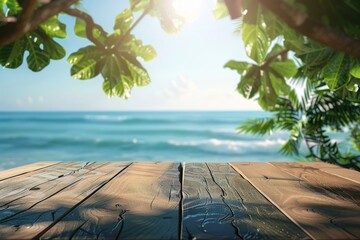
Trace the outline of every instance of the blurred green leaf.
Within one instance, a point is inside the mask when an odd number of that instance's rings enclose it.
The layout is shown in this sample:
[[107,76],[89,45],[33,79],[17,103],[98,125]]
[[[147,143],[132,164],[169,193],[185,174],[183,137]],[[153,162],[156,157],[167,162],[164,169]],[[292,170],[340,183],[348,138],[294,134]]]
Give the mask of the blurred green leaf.
[[139,46],[137,50],[135,52],[136,55],[142,58],[146,61],[149,61],[155,58],[157,54],[156,55],[156,50],[150,45],[142,45],[144,46]]
[[[76,35],[83,38],[87,38],[86,27],[86,22],[79,18],[76,18],[76,21],[74,27],[74,31],[75,35]],[[106,42],[105,41],[105,36],[103,36],[99,29],[93,27],[92,32],[93,37],[100,41],[102,43]]]
[[354,77],[360,79],[360,60],[354,60],[353,59],[352,64],[350,71],[350,74]]
[[283,31],[284,42],[284,46],[288,49],[297,52],[302,52],[305,47],[305,40],[304,36],[300,34],[294,30],[288,27],[285,31]]
[[258,24],[255,25],[244,23],[243,26],[242,38],[245,45],[245,49],[248,56],[258,63],[262,63],[265,59],[266,54],[268,50],[270,42],[262,26]]
[[266,134],[271,134],[276,128],[275,120],[272,118],[260,118],[258,119],[249,119],[244,122],[241,126],[237,128],[237,132],[238,131],[242,133],[248,133],[262,136]]
[[265,75],[261,77],[261,85],[259,89],[260,95],[258,101],[259,105],[265,110],[273,110],[277,102],[277,95],[272,85],[272,83],[269,75],[267,74],[265,74]]
[[261,76],[259,67],[255,65],[251,65],[246,72],[244,72],[239,83],[237,87],[238,92],[242,94],[245,98],[250,99],[254,97],[257,92],[258,94],[259,88],[261,85]]
[[288,96],[290,93],[291,88],[290,87],[286,82],[283,76],[274,71],[270,71],[269,76],[272,85],[278,97],[279,96]]
[[32,34],[28,34],[25,38],[26,38],[26,49],[29,53],[29,55],[27,59],[28,68],[33,71],[36,72],[40,71],[47,66],[50,62],[50,58],[49,53],[44,50],[41,46],[42,42],[40,40],[37,35]]
[[40,26],[45,32],[49,37],[54,38],[66,38],[67,35],[66,30],[66,25],[62,23],[59,21],[57,16],[53,16],[45,22],[40,25]]
[[121,13],[116,16],[114,26],[114,30],[120,30],[121,34],[123,34],[127,31],[128,31],[132,23],[134,18],[132,12],[128,9],[124,9]]
[[283,61],[273,61],[270,65],[271,68],[281,75],[287,78],[289,78],[294,77],[298,70],[293,60],[287,59],[289,60]]
[[79,18],[76,18],[75,24],[74,27],[74,31],[75,35],[81,37],[85,38],[87,37],[86,32],[86,25],[85,21]]
[[5,14],[4,8],[7,0],[0,0],[0,12],[2,15],[6,15]]
[[134,11],[144,11],[145,9],[148,5],[150,1],[148,0],[129,0],[131,9]]
[[314,78],[318,78],[321,72],[320,70],[326,65],[327,65],[334,55],[335,54],[334,50],[328,48],[320,44],[313,41],[311,41],[307,44],[302,47],[301,51],[297,51],[297,56],[302,60],[303,64],[303,70],[306,76],[312,79]]
[[78,50],[78,51],[71,54],[68,58],[68,62],[73,65],[71,69],[71,76],[75,78],[75,79],[79,79],[84,80],[93,78],[98,75],[103,67],[103,59],[106,54],[105,52],[94,46],[88,46]]
[[24,38],[22,38],[10,44],[0,48],[0,64],[5,67],[8,68],[16,68],[20,66],[23,62],[23,60],[25,49],[25,45],[26,43]]
[[241,75],[243,74],[246,69],[250,66],[251,66],[251,64],[246,62],[231,60],[227,62],[224,66],[225,68],[229,68],[230,69],[235,70]]
[[349,82],[350,78],[349,69],[349,57],[345,56],[346,55],[342,53],[338,53],[323,67],[322,71],[321,71],[327,84],[331,90],[334,90],[344,85]]
[[114,96],[118,96],[126,99],[130,96],[131,90],[134,85],[133,81],[131,78],[131,73],[125,60],[120,57],[113,54],[113,55],[106,57],[105,64],[101,72],[104,80],[109,82],[108,90],[107,93],[110,97]]
[[213,9],[213,14],[216,19],[220,19],[229,16],[229,13],[224,1],[222,0],[217,0]]
[[13,16],[19,13],[22,9],[20,5],[18,4],[17,0],[6,0],[5,2],[8,9],[8,14],[9,16]]
[[146,61],[149,61],[156,57],[157,54],[155,49],[150,45],[143,45],[143,42],[140,40],[136,39],[133,35],[129,35],[127,39],[127,41],[122,47],[120,50],[126,52],[130,52],[132,55],[141,57],[142,58]]
[[131,78],[132,80],[136,86],[144,86],[149,84],[150,82],[150,78],[146,70],[141,64],[141,63],[136,60],[136,58],[128,54],[124,54],[124,58],[127,64],[129,70],[131,74]]
[[100,73],[100,69],[98,68],[97,67],[97,60],[92,58],[85,58],[74,64],[71,68],[71,76],[76,79],[85,80],[93,78],[96,76]]
[[44,46],[44,50],[48,53],[50,58],[54,60],[59,60],[65,57],[66,53],[65,48],[61,45],[59,44],[51,38],[49,37],[42,39],[42,41]]

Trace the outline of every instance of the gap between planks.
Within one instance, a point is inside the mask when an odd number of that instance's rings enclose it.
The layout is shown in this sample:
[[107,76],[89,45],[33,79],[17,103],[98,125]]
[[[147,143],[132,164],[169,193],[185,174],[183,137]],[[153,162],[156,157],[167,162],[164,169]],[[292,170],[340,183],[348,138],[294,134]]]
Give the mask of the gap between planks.
[[[310,237],[313,239],[316,239],[312,234],[305,229],[296,221],[274,201],[269,197],[257,186],[239,169],[231,163],[227,163],[237,172],[246,180],[262,195],[271,203],[282,213],[293,223],[298,227],[305,233]],[[267,162],[266,164],[271,164]]]
[[357,224],[360,220],[359,195],[360,186],[355,182],[320,171],[316,168],[303,166],[302,164],[286,162],[282,163],[242,163],[238,162],[232,164],[242,175],[247,177],[252,184],[270,201],[281,210],[286,211],[288,218],[296,222],[314,238],[325,239],[358,239],[360,232]]
[[343,168],[339,166],[333,164],[322,162],[299,162],[302,166],[307,167],[312,167],[316,168],[321,171],[353,182],[360,184],[360,175],[357,171],[350,169]]
[[[1,171],[1,176],[0,182],[8,179],[13,178],[24,175],[40,170],[58,165],[62,162],[42,162],[40,163],[36,163],[23,166],[18,168],[5,170],[6,171]],[[24,173],[23,170],[21,170],[25,168],[26,170]],[[8,176],[3,178],[3,175]]]
[[180,194],[179,213],[178,233],[178,239],[184,239],[182,238],[183,226],[183,208],[184,194],[183,189],[185,173],[185,162],[179,164],[179,172],[180,190]]
[[[31,238],[49,226],[70,209],[89,194],[116,174],[123,168],[130,164],[128,163],[114,163],[116,164],[87,162],[87,163],[62,162],[56,167],[40,170],[31,174],[25,178],[16,178],[1,182],[4,186],[9,185],[11,194],[5,198],[11,195],[22,196],[3,205],[1,209],[2,218],[0,222],[5,224],[0,229],[0,238],[9,239],[27,239]],[[38,190],[39,192],[35,193],[30,190]],[[55,209],[50,206],[59,206]],[[31,209],[30,215],[26,212]],[[3,195],[0,200],[3,201]],[[10,188],[15,185],[15,188]]]
[[128,165],[123,168],[117,173],[109,179],[107,180],[99,186],[92,192],[87,196],[80,201],[67,211],[55,221],[50,225],[43,230],[34,237],[32,238],[34,239],[38,239],[43,235],[55,225],[59,222],[74,209],[78,206],[84,202],[98,191],[112,180],[123,172],[134,163],[129,163]]
[[[309,236],[314,238],[316,238],[300,225],[270,198],[258,187],[239,169],[231,163],[227,163],[242,177],[246,180],[260,193],[281,212],[293,223]],[[178,224],[179,231],[178,233],[179,239],[182,239],[183,225],[183,206],[184,194],[183,190],[185,175],[185,167],[186,167],[185,163],[180,163],[178,168],[179,174],[180,190],[179,194],[180,198],[179,207],[179,226]],[[111,178],[102,184],[98,187],[86,197],[75,205],[56,220],[53,224],[49,226],[36,236],[35,238],[38,238],[51,228],[68,214],[75,208],[89,198],[103,187],[117,176],[121,174],[125,169],[129,167],[132,163],[131,163],[122,169]],[[60,163],[56,163],[51,165],[32,170],[15,175],[11,177],[7,177],[7,179],[14,177],[19,176],[55,165]],[[337,176],[349,180],[346,176],[339,176],[329,171],[329,174]],[[318,167],[318,170],[325,172],[328,172],[320,168],[322,167]],[[275,166],[270,163],[265,163],[268,164]],[[356,180],[352,180],[353,182],[357,182]],[[1,179],[1,181],[6,179]]]

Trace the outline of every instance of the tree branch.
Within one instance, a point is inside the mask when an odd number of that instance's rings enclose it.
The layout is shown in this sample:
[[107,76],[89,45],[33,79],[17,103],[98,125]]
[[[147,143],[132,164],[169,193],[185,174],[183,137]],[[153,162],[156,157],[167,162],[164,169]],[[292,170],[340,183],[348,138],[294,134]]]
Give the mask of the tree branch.
[[2,33],[0,36],[0,47],[11,43],[23,37],[26,33],[35,29],[41,24],[53,16],[58,14],[72,5],[79,0],[53,0],[35,10],[35,8],[37,1],[35,0],[29,0],[21,14],[19,21],[8,23],[0,27],[0,32]]
[[95,29],[95,28],[99,30],[102,36],[107,36],[107,34],[100,25],[99,25],[95,23],[94,22],[91,16],[86,13],[81,11],[77,9],[72,9],[68,8],[70,9],[65,9],[64,12],[72,16],[77,17],[85,21],[86,25],[86,34],[88,39],[96,45],[100,47],[105,47],[104,44],[94,37],[93,33],[93,29]]
[[22,5],[23,10],[20,14],[19,18],[14,17],[13,16],[12,21],[9,21],[4,25],[0,27],[0,32],[4,33],[0,36],[0,45],[1,47],[2,45],[2,41],[3,37],[9,41],[7,43],[6,40],[4,45],[12,42],[21,37],[27,32],[29,31],[30,27],[30,21],[36,7],[37,1],[35,0],[30,0],[25,2],[24,1],[23,6]]
[[289,52],[289,50],[287,49],[283,49],[281,50],[280,50],[276,52],[267,58],[266,61],[262,64],[260,68],[263,69],[267,68],[272,62],[273,61],[279,56],[283,57],[283,56]]
[[131,32],[140,22],[149,12],[153,6],[153,0],[151,0],[146,8],[141,15],[127,31],[122,37],[118,43],[116,44],[115,49],[122,45],[125,40],[127,37]]
[[23,10],[21,13],[20,19],[19,21],[19,25],[24,27],[25,25],[26,27],[27,23],[31,18],[36,7],[37,1],[38,0],[27,0],[29,1],[24,1],[21,5],[23,9]]
[[345,34],[346,33],[339,32],[330,27],[313,20],[303,13],[286,3],[282,0],[256,0],[261,4],[279,17],[292,28],[304,35],[327,46],[355,57],[360,58],[360,41],[353,38]]

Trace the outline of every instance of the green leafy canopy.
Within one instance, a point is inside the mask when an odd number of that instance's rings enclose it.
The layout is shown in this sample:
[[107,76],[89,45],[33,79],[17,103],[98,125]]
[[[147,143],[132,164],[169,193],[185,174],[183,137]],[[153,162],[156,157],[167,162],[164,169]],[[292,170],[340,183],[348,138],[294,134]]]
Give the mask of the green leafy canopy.
[[[266,119],[253,119],[247,121],[237,129],[241,132],[261,135],[270,134],[274,131],[281,130],[289,132],[289,138],[283,145],[280,151],[285,154],[292,154],[299,155],[304,143],[310,153],[307,157],[325,161],[360,170],[360,156],[349,153],[341,153],[336,142],[330,139],[327,128],[342,132],[346,127],[350,129],[352,140],[356,150],[359,146],[360,118],[360,60],[336,51],[303,36],[288,27],[269,11],[260,7],[255,1],[244,0],[243,12],[247,12],[239,29],[245,46],[245,51],[251,62],[238,61],[232,60],[226,63],[225,67],[236,71],[240,76],[240,81],[237,88],[240,94],[249,99],[256,99],[263,109],[274,113],[273,117]],[[350,0],[342,2],[316,0],[312,1],[295,1],[290,2],[317,20],[336,27],[353,36],[360,38],[359,26],[355,27],[360,21],[359,16],[360,5],[355,1]],[[348,16],[358,20],[356,21],[343,20],[344,16]],[[221,18],[221,5],[219,4],[216,14]]]

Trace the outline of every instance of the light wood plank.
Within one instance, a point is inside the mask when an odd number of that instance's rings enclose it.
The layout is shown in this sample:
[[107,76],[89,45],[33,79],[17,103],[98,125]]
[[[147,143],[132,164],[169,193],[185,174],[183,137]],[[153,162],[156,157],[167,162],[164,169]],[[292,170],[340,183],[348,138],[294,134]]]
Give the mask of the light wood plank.
[[360,184],[360,173],[354,170],[342,168],[342,167],[327,163],[323,162],[300,162],[301,165],[309,167],[313,167],[325,172],[332,174],[336,176],[344,178],[348,180],[353,181]]
[[94,163],[72,162],[63,162],[58,164],[47,167],[36,171],[30,172],[24,175],[14,178],[10,178],[0,182],[0,201],[7,201],[4,199],[16,199],[24,195],[24,194],[28,195],[33,193],[32,190],[39,188],[43,184],[47,182],[51,182],[58,179],[68,175],[71,175],[85,167]]
[[318,191],[311,186],[308,181],[299,176],[287,173],[283,171],[279,168],[269,163],[230,163],[237,171],[245,177],[275,205],[285,214],[311,236],[316,239],[358,239],[360,236],[360,212],[357,206],[342,199],[334,198],[331,196]]
[[124,173],[115,178],[96,193],[74,209],[63,219],[41,237],[44,238],[67,239],[92,239],[96,238],[105,239],[178,239],[178,233],[179,211],[178,209],[180,186],[179,178],[178,163],[147,163],[135,163],[125,170]]
[[[271,163],[275,166],[279,168],[285,172],[298,178],[305,180],[308,184],[308,188],[309,188],[320,193],[324,196],[328,196],[333,199],[344,201],[351,207],[350,203],[354,205],[354,209],[358,209],[360,212],[360,184],[348,180],[341,177],[335,176],[329,173],[324,172],[316,168],[312,167],[305,166],[299,163],[292,163]],[[359,216],[359,222],[360,220],[360,214]],[[356,174],[360,174],[356,172]]]
[[[68,163],[64,163],[67,167],[62,166],[60,170],[49,172],[44,172],[45,177],[41,178],[38,173],[24,179],[23,184],[27,186],[22,188],[28,191],[18,192],[16,196],[21,196],[11,200],[7,197],[1,199],[0,220],[0,237],[8,239],[29,239],[35,237],[41,232],[52,226],[76,205],[95,192],[128,165],[127,163],[118,163],[114,164],[100,163],[72,163],[73,167]],[[17,187],[20,187],[19,182],[16,183]],[[53,175],[62,177],[53,178]],[[36,188],[32,187],[29,186],[36,186]]]
[[183,217],[183,239],[249,239],[305,239],[309,237],[266,199],[246,180],[229,165],[226,163],[187,163],[185,166],[185,177],[183,189],[184,194]]
[[40,163],[35,163],[19,167],[2,171],[0,171],[0,181],[2,181],[11,178],[20,176],[42,169],[59,163],[55,162],[38,162]]

